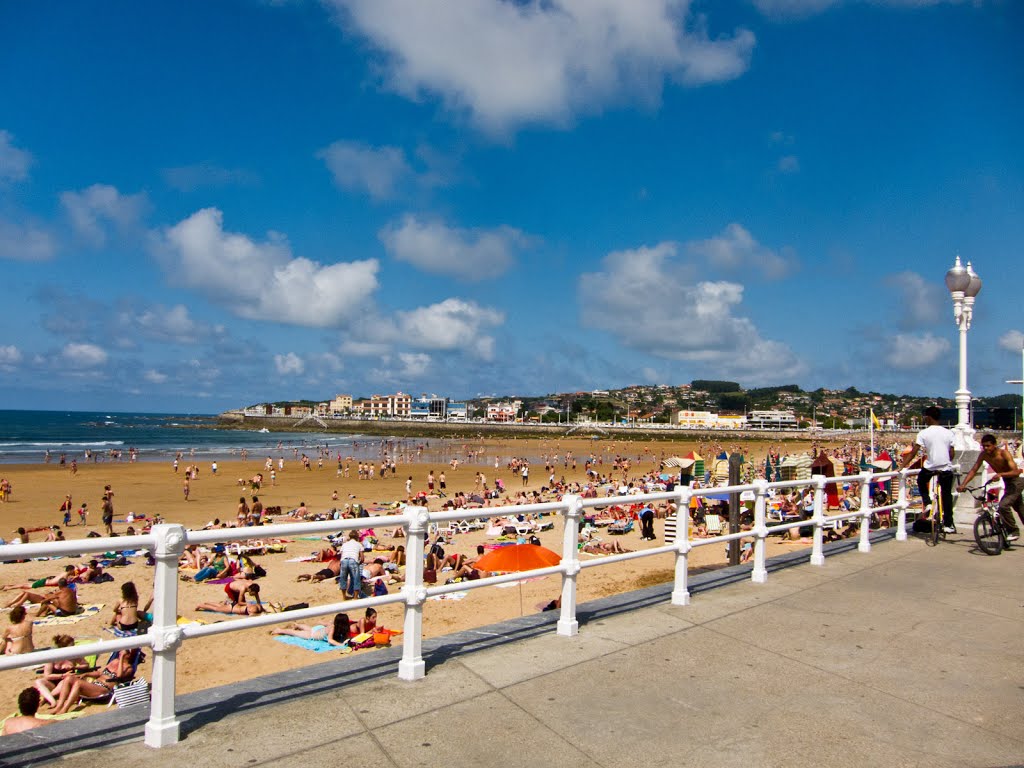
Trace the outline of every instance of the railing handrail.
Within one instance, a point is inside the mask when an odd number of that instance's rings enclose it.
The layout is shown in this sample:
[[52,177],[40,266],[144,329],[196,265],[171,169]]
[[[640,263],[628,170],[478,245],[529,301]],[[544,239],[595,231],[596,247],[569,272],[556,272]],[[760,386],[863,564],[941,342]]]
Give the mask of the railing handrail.
[[[678,486],[674,490],[588,498],[569,493],[556,501],[518,505],[453,509],[431,512],[422,506],[404,505],[400,513],[362,518],[280,523],[260,526],[190,530],[179,525],[159,524],[142,535],[0,545],[0,561],[112,551],[148,550],[155,560],[153,622],[147,634],[98,641],[90,644],[0,657],[0,671],[140,647],[150,647],[154,652],[152,713],[146,728],[146,744],[159,747],[178,741],[178,723],[174,710],[175,654],[184,640],[311,618],[354,609],[401,603],[405,605],[403,656],[398,668],[401,679],[416,679],[426,674],[422,654],[422,607],[426,598],[550,575],[562,575],[561,613],[557,626],[558,635],[576,635],[576,578],[583,569],[665,554],[676,554],[675,584],[671,603],[686,606],[691,599],[687,588],[688,552],[697,547],[754,537],[752,582],[766,582],[765,540],[770,533],[814,526],[811,564],[823,565],[823,527],[842,519],[861,519],[860,551],[869,551],[868,524],[873,513],[898,511],[897,540],[906,540],[906,512],[909,507],[908,479],[919,471],[895,470],[836,477],[814,475],[805,479],[706,487]],[[267,613],[210,624],[177,625],[179,555],[190,545],[279,538],[298,534],[323,533],[390,527],[405,529],[407,568],[405,586],[394,593],[308,607],[283,614]],[[561,563],[538,569],[428,587],[423,584],[422,564],[427,550],[426,533],[434,523],[560,513],[565,517]],[[583,510],[601,507],[646,505],[669,500],[677,504],[677,537],[673,543],[632,552],[610,554],[598,560],[580,562],[578,549],[579,525]],[[749,493],[754,493],[754,526],[749,529],[708,538],[690,539],[689,501],[693,498]],[[766,514],[768,491],[800,487],[814,488],[813,517],[768,526]],[[830,516],[824,514],[825,487],[839,483],[861,483],[860,507]],[[869,484],[893,479],[900,483],[896,502],[875,508],[870,506]]]

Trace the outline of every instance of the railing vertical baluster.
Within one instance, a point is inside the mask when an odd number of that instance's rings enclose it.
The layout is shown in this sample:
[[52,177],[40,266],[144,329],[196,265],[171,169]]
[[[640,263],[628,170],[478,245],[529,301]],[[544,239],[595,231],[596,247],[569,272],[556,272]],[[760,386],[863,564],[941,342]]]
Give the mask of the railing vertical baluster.
[[810,564],[818,566],[824,565],[823,543],[824,533],[824,519],[825,475],[815,475],[811,477],[815,487],[813,506],[813,522],[814,520],[812,551]]
[[765,583],[767,579],[766,558],[766,539],[768,532],[766,521],[766,503],[767,481],[760,479],[753,481],[756,488],[754,535],[756,536],[754,544],[754,563],[751,578],[754,583]]
[[422,642],[423,604],[426,598],[423,579],[425,548],[425,533],[430,520],[429,513],[421,507],[406,506],[403,511],[406,518],[406,583],[402,590],[405,597],[403,647],[403,654],[399,664],[399,679],[411,681],[423,678],[425,674],[425,663],[422,657]]
[[903,469],[898,477],[897,512],[897,531],[895,537],[897,541],[907,541],[906,516],[909,505],[908,482],[907,470]]
[[579,496],[570,494],[563,497],[565,503],[562,563],[565,568],[562,578],[560,618],[557,623],[557,634],[564,636],[575,636],[578,632],[578,622],[576,613],[577,593],[577,577],[580,571],[578,546],[579,530],[579,522],[582,510],[582,500]]
[[861,552],[870,552],[871,548],[870,537],[870,521],[872,512],[870,491],[871,481],[871,474],[864,474],[861,487],[860,506],[859,512],[861,519],[860,535],[857,549]]
[[683,486],[680,491],[677,503],[676,524],[676,535],[677,553],[675,561],[675,572],[674,587],[671,597],[671,604],[684,606],[690,604],[690,594],[688,590],[688,554],[691,548],[689,539],[690,521],[689,507],[692,491],[690,486]]
[[153,526],[152,533],[157,539],[153,553],[155,561],[152,614],[153,622],[149,631],[153,651],[152,686],[150,717],[145,727],[145,744],[157,748],[179,742],[180,726],[175,713],[176,679],[176,650],[183,637],[177,623],[178,562],[184,549],[185,529],[182,525],[160,524]]

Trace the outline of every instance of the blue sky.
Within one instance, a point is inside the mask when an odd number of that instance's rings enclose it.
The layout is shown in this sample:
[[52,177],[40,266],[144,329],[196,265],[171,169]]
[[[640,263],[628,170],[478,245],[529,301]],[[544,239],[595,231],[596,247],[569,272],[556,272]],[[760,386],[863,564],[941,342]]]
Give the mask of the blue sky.
[[41,1],[0,5],[0,260],[4,289],[0,347],[0,401],[7,407],[211,412],[260,401],[394,392],[523,395],[708,378],[736,380],[747,387],[781,383],[946,396],[956,390],[956,330],[942,278],[958,252],[984,279],[969,339],[969,388],[980,395],[1012,391],[1021,369],[1024,218],[1024,60],[1018,50],[1024,10],[1013,0],[705,0],[307,0],[72,4]]

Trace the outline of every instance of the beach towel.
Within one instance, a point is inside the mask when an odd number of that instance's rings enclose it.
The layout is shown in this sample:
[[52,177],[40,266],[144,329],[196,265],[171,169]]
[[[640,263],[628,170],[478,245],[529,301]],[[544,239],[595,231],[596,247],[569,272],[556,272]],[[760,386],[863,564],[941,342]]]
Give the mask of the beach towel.
[[79,610],[75,615],[61,617],[50,615],[33,621],[33,625],[38,626],[52,626],[69,624],[73,624],[90,617],[98,614],[105,606],[105,604],[86,604],[79,606]]
[[313,562],[317,560],[317,556],[311,554],[310,556],[291,558],[283,561],[287,563],[302,562]]
[[321,653],[333,651],[344,653],[348,653],[353,650],[347,646],[338,646],[332,645],[326,641],[313,640],[285,635],[276,635],[275,639],[282,643],[310,650],[317,653]]
[[434,601],[439,601],[443,600],[456,601],[464,599],[468,596],[468,592],[464,591],[459,592],[454,592],[431,596],[427,599]]

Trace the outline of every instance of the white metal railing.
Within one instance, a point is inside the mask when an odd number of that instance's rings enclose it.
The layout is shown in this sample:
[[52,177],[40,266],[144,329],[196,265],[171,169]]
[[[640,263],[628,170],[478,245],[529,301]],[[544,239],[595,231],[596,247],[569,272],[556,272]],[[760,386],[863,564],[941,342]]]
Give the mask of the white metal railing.
[[[147,634],[0,658],[0,671],[145,646],[154,652],[150,716],[145,729],[145,744],[155,748],[178,742],[180,725],[175,712],[176,653],[181,644],[189,639],[311,618],[356,609],[402,602],[405,606],[402,657],[397,667],[400,680],[417,680],[425,675],[422,626],[423,606],[428,597],[560,573],[562,581],[557,635],[577,635],[577,578],[583,569],[670,553],[676,555],[671,605],[689,605],[688,558],[694,548],[754,537],[752,582],[763,583],[767,580],[765,539],[772,533],[812,525],[814,529],[810,564],[824,565],[824,526],[844,519],[860,519],[859,551],[870,552],[869,525],[873,513],[898,512],[896,540],[906,540],[906,513],[909,506],[908,478],[918,472],[905,470],[828,478],[817,475],[808,480],[772,481],[758,480],[746,485],[704,488],[682,487],[670,492],[591,498],[567,494],[560,501],[537,504],[431,512],[419,506],[406,506],[401,514],[367,518],[283,524],[255,527],[193,531],[176,524],[160,524],[144,535],[0,546],[0,562],[38,557],[74,555],[119,550],[148,550],[155,556],[153,622]],[[204,625],[178,625],[178,560],[187,545],[360,529],[403,527],[406,537],[406,581],[400,592],[314,606],[281,614],[264,614]],[[424,586],[423,575],[427,530],[432,523],[550,513],[565,515],[561,561],[557,566],[430,587]],[[584,508],[643,504],[670,500],[678,506],[677,538],[672,544],[580,562],[578,543],[581,516]],[[753,529],[707,538],[690,539],[689,501],[694,497],[749,492],[755,493]],[[766,515],[768,490],[810,487],[815,488],[812,518],[768,526]],[[853,482],[861,484],[860,508],[829,516],[824,514],[826,485]],[[870,483],[893,478],[899,480],[896,502],[876,508],[870,506]]]

